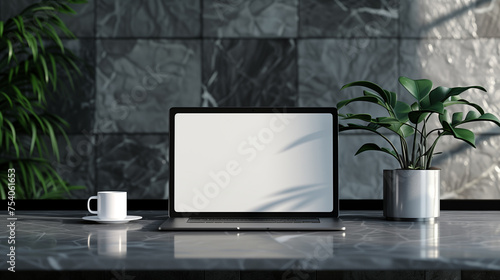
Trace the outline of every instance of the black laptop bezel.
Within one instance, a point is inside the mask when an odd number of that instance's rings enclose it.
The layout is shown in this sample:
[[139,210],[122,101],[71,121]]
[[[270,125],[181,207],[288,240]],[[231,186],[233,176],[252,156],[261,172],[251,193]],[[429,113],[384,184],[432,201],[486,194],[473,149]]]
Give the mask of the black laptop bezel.
[[[169,112],[170,138],[169,161],[170,169],[168,209],[170,217],[264,217],[322,217],[339,218],[338,171],[338,118],[337,109],[333,107],[209,107],[172,107]],[[288,212],[281,212],[277,213],[273,212],[258,213],[252,212],[177,212],[174,208],[174,191],[175,179],[174,175],[175,157],[175,116],[180,113],[327,113],[332,114],[333,126],[333,159],[334,167],[332,171],[333,181],[333,198],[334,206],[332,212],[310,212],[306,213]]]

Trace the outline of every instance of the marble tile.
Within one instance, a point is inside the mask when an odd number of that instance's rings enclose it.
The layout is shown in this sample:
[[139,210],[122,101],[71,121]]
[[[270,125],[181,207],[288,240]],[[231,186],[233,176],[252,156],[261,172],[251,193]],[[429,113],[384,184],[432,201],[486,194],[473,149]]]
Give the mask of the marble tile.
[[398,37],[399,0],[365,0],[361,1],[353,0],[327,1],[317,0],[302,0],[300,3],[300,37],[340,37],[344,38],[375,37]]
[[498,20],[500,13],[500,2],[492,0],[431,0],[416,1],[410,0],[401,0],[400,15],[401,19],[400,24],[401,36],[404,38],[435,38],[439,39],[448,38],[452,38],[456,39],[461,38],[496,37],[500,37],[500,23]]
[[99,133],[116,132],[168,132],[168,109],[173,106],[199,106],[201,89],[200,42],[196,40],[97,40],[97,94],[95,131]]
[[[95,41],[88,39],[82,39],[78,40],[64,40],[63,42],[66,48],[73,52],[78,58],[76,64],[81,71],[81,75],[74,70],[71,75],[74,87],[71,87],[69,80],[65,74],[60,75],[58,80],[60,87],[57,94],[53,95],[47,100],[48,106],[48,111],[61,117],[69,123],[69,127],[65,130],[69,133],[82,133],[91,131],[93,127],[95,106]],[[63,68],[59,68],[58,73],[65,73]]]
[[95,35],[95,0],[87,0],[87,3],[81,4],[70,4],[70,7],[74,9],[77,15],[62,15],[61,18],[67,26],[74,34],[78,38],[93,38]]
[[219,39],[217,40],[204,40],[203,45],[203,83],[202,106],[216,107],[221,106],[295,106],[297,73],[296,58],[296,48],[294,40],[265,40]]
[[191,37],[198,38],[200,35],[200,0],[170,0],[166,1],[162,0],[99,0],[97,6],[97,36],[101,38],[129,37],[136,38],[154,38],[177,37]]
[[22,11],[23,8],[28,5],[35,2],[34,0],[19,0],[17,1],[0,1],[0,20],[5,22],[7,19],[17,14]]
[[[488,91],[487,93],[477,90],[469,90],[459,96],[471,102],[479,104],[487,112],[492,113],[500,118],[500,83],[496,80],[500,73],[500,39],[454,40],[445,40],[425,39],[421,40],[403,39],[400,46],[400,74],[415,79],[425,78],[433,80],[433,87],[440,86],[452,87],[478,85],[483,87]],[[473,123],[473,126],[464,126],[464,128],[473,127],[476,133],[500,133],[500,128],[489,122],[482,123]],[[469,106],[452,106],[447,108],[452,112],[454,107],[463,111],[475,110]],[[400,85],[399,92],[405,91]]]
[[449,136],[442,138],[436,149],[444,153],[435,157],[433,165],[441,169],[441,199],[500,199],[500,135],[490,134],[485,135],[479,135],[476,140],[476,150],[468,145]]
[[203,1],[203,37],[231,37],[235,38],[248,37],[264,37],[268,38],[285,37],[296,37],[298,28],[298,0],[260,0],[248,1],[238,0],[234,1],[214,0]]
[[51,163],[61,177],[71,185],[78,186],[84,186],[85,189],[71,191],[70,195],[67,195],[67,198],[76,199],[87,199],[90,195],[95,195],[96,191],[95,178],[96,180],[95,169],[96,147],[96,140],[94,135],[69,135],[70,145],[69,147],[63,137],[58,137],[58,145],[60,156],[59,163],[53,155]]
[[[381,39],[308,39],[299,41],[298,47],[299,87],[299,95],[298,102],[299,106],[335,106],[339,101],[361,96],[364,89],[359,87],[350,88],[340,91],[342,86],[353,81],[366,80],[377,83],[386,89],[395,91],[397,87],[397,40]],[[386,116],[386,112],[382,107],[369,103],[351,103],[346,108],[341,108],[340,113],[369,113],[373,116]]]
[[168,135],[102,135],[97,138],[98,155],[97,162],[97,190],[119,190],[128,191],[128,199],[158,199],[167,198],[168,194],[168,180],[169,176],[168,157]]
[[[389,155],[381,152],[371,151],[365,152],[355,156],[356,151],[365,143],[374,143],[380,146],[390,148],[390,145],[377,135],[363,134],[340,134],[339,139],[339,193],[340,199],[382,199],[383,193],[382,185],[383,181],[382,175],[384,169],[393,169],[399,167],[396,159]],[[397,141],[397,137],[389,136],[390,141]]]
[[[69,14],[60,14],[59,16],[76,37],[93,37],[94,33],[94,0],[87,0],[89,3],[81,4],[69,4],[70,7],[74,9],[76,13],[75,15]],[[26,7],[30,5],[41,1],[36,0],[19,0],[15,1],[1,1],[0,6],[0,19],[4,20],[21,12]],[[43,16],[46,11],[39,11],[37,15],[39,19],[43,19]],[[62,38],[66,36],[61,33]]]

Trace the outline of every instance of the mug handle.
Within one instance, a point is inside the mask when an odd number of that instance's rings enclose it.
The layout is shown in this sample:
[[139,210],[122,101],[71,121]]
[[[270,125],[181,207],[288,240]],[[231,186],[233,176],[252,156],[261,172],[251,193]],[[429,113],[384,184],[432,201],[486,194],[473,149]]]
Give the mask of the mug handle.
[[98,196],[92,196],[88,199],[87,203],[87,207],[88,211],[92,214],[98,214],[98,211],[94,211],[90,209],[90,200],[93,199],[98,199]]

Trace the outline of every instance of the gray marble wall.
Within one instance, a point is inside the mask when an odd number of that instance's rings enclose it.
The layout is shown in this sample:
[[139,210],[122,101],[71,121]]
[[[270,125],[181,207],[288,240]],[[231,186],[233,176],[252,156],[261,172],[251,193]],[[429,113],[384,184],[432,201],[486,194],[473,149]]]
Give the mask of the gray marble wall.
[[[403,75],[415,78],[429,78],[437,85],[449,86],[482,85],[488,90],[487,94],[470,91],[466,97],[483,106],[490,112],[500,115],[500,85],[496,83],[500,72],[500,1],[488,0],[253,0],[89,0],[88,4],[77,6],[78,16],[64,18],[79,39],[66,41],[67,45],[83,58],[84,76],[77,80],[78,86],[76,92],[69,92],[50,105],[71,123],[70,139],[74,147],[72,151],[62,146],[65,155],[57,166],[63,176],[72,183],[85,185],[88,189],[73,193],[73,198],[85,198],[99,190],[110,189],[128,190],[132,199],[144,198],[149,199],[167,198],[168,179],[168,109],[174,106],[334,106],[337,101],[353,95],[354,91],[338,92],[341,86],[350,81],[366,79],[402,93],[396,77]],[[476,127],[478,146],[476,150],[450,139],[444,140],[438,148],[447,153],[436,158],[435,164],[443,169],[442,199],[500,199],[500,129],[487,124]],[[380,140],[368,134],[341,134],[340,194],[343,199],[377,199],[382,197],[382,169],[397,167],[393,160],[381,154],[367,153],[354,157],[354,152],[363,142]],[[34,0],[0,1],[0,15],[3,19]],[[377,112],[370,108],[355,107],[351,109]]]

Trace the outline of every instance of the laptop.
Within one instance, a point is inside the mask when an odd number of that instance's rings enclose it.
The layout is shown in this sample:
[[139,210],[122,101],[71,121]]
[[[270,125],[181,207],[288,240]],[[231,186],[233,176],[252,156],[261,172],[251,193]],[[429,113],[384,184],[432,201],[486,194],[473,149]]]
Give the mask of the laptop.
[[159,226],[159,230],[224,230],[246,231],[251,230],[310,230],[319,231],[346,230],[339,217],[338,182],[338,119],[336,108],[182,108],[170,108],[170,153],[169,218]]

